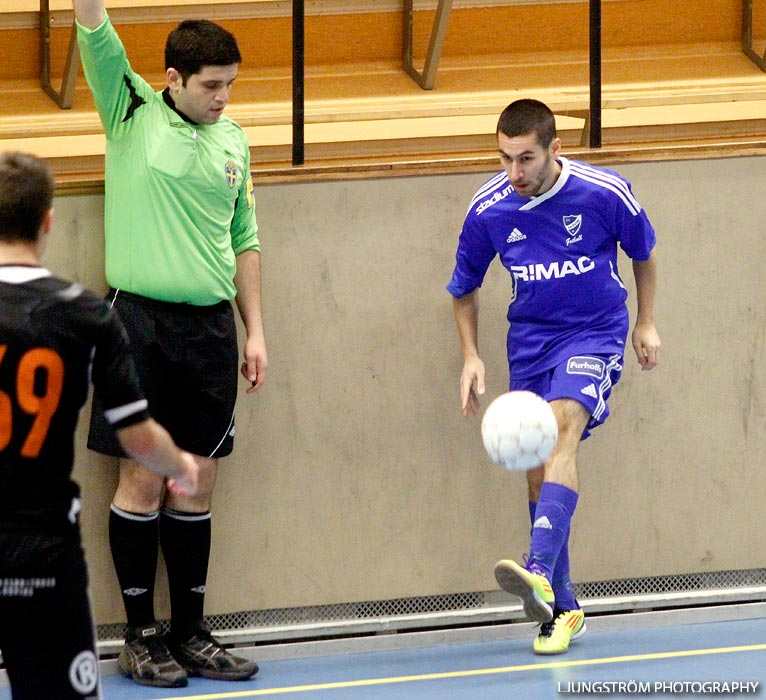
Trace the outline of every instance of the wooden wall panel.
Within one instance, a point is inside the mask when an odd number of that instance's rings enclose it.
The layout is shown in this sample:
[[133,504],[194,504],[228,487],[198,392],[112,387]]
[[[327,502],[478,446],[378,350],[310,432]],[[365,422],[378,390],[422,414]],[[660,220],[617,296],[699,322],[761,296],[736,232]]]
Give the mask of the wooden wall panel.
[[[452,57],[549,51],[588,50],[588,2],[537,5],[519,5],[453,9],[444,46],[444,59]],[[696,0],[635,0],[631,2],[604,2],[603,7],[603,46],[607,48],[702,42],[739,41],[741,28],[741,3],[736,0],[716,0],[706,3],[703,11]],[[306,16],[306,66],[399,60],[402,52],[402,16],[400,12],[373,12],[369,13],[313,15]],[[292,53],[291,21],[289,17],[260,17],[252,19],[227,19],[220,22],[237,36],[244,57],[243,70],[256,70],[264,68],[290,69]],[[153,21],[146,23],[117,24],[134,68],[140,73],[158,74],[163,72],[163,49],[165,38],[176,22]],[[0,59],[6,68],[2,79],[35,78],[38,73],[38,38],[36,29],[0,30]],[[434,12],[420,10],[415,14],[415,55],[425,55]],[[53,31],[54,71],[62,71],[69,29],[57,26]],[[188,17],[203,16],[191,5]],[[215,14],[205,13],[206,18],[215,19]]]
[[[459,351],[446,284],[452,268],[456,239],[469,198],[489,174],[471,174],[276,185],[258,187],[257,199],[264,250],[264,303],[270,358],[269,382],[257,396],[239,398],[236,451],[222,466],[213,511],[214,542],[207,613],[217,613],[495,589],[491,566],[499,557],[519,557],[526,550],[529,527],[523,475],[506,473],[486,458],[479,436],[479,418],[462,419],[458,406]],[[577,581],[765,567],[760,508],[766,480],[760,461],[766,446],[766,287],[764,279],[766,199],[741,196],[759,190],[766,159],[755,157],[615,165],[628,178],[658,231],[660,270],[656,323],[664,344],[661,367],[643,374],[628,351],[623,377],[610,402],[614,414],[581,448],[582,495],[573,528],[573,574]],[[84,528],[98,623],[123,620],[106,538],[107,515],[115,478],[114,462],[85,451],[83,430],[78,435],[77,476],[84,488]],[[102,290],[101,196],[70,196],[56,200],[56,224],[47,259],[52,268]],[[507,387],[504,340],[509,281],[496,262],[482,288],[481,347],[488,370],[488,399]],[[629,261],[623,259],[620,270],[632,291]],[[159,587],[160,614],[167,614],[163,587]]]

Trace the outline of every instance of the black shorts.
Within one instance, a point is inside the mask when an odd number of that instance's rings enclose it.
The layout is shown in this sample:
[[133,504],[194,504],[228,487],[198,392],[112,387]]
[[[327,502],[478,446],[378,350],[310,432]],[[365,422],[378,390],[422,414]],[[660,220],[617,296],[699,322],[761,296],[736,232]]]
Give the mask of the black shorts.
[[[151,416],[166,428],[181,448],[202,457],[224,457],[232,452],[234,438],[234,410],[238,385],[238,348],[236,327],[232,305],[227,300],[211,306],[199,306],[158,301],[113,289],[107,297],[118,311],[130,339],[139,378],[147,400]],[[112,456],[125,456],[113,429],[106,423],[96,390],[94,397],[88,444],[90,449]]]
[[87,574],[84,556],[79,540],[52,535],[0,533],[0,648],[11,685],[14,700],[38,700],[45,698],[60,700],[92,700],[100,698],[95,632],[87,588]]

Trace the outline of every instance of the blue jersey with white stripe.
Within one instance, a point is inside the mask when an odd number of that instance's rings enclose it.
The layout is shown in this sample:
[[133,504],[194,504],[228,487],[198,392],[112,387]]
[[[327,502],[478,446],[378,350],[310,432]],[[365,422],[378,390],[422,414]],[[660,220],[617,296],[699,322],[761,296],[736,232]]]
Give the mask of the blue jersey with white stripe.
[[655,244],[655,233],[643,209],[633,195],[629,182],[612,171],[560,157],[562,172],[552,188],[534,199],[519,196],[513,189],[504,170],[480,187],[471,203],[460,235],[453,275],[447,289],[454,297],[461,297],[480,287],[490,264],[497,254],[513,280],[513,296],[508,311],[509,329],[507,346],[512,378],[529,377],[552,368],[569,357],[580,354],[623,354],[628,329],[627,292],[619,275],[617,262],[618,246],[633,260],[647,260]]

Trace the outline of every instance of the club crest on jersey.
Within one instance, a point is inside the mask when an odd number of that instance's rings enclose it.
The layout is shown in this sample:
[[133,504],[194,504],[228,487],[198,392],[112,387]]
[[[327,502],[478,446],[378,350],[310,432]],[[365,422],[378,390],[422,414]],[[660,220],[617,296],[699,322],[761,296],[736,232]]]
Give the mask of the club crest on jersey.
[[238,171],[237,166],[235,162],[229,159],[225,166],[225,174],[228,186],[232,189],[236,184]]
[[580,232],[582,224],[582,214],[578,215],[566,215],[562,217],[564,225],[569,235],[566,241],[566,246],[582,240],[582,235]]

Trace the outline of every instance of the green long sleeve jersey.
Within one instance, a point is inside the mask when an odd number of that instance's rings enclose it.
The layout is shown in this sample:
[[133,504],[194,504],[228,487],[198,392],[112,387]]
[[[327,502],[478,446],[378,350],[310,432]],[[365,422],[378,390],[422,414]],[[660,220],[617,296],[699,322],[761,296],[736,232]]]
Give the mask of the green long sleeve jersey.
[[247,137],[239,125],[225,116],[213,125],[194,124],[184,119],[145,80],[131,69],[122,43],[108,18],[94,31],[78,24],[78,39],[83,65],[106,135],[105,218],[105,255],[107,283],[112,287],[162,301],[208,305],[235,298],[236,256],[247,250],[260,250]]

